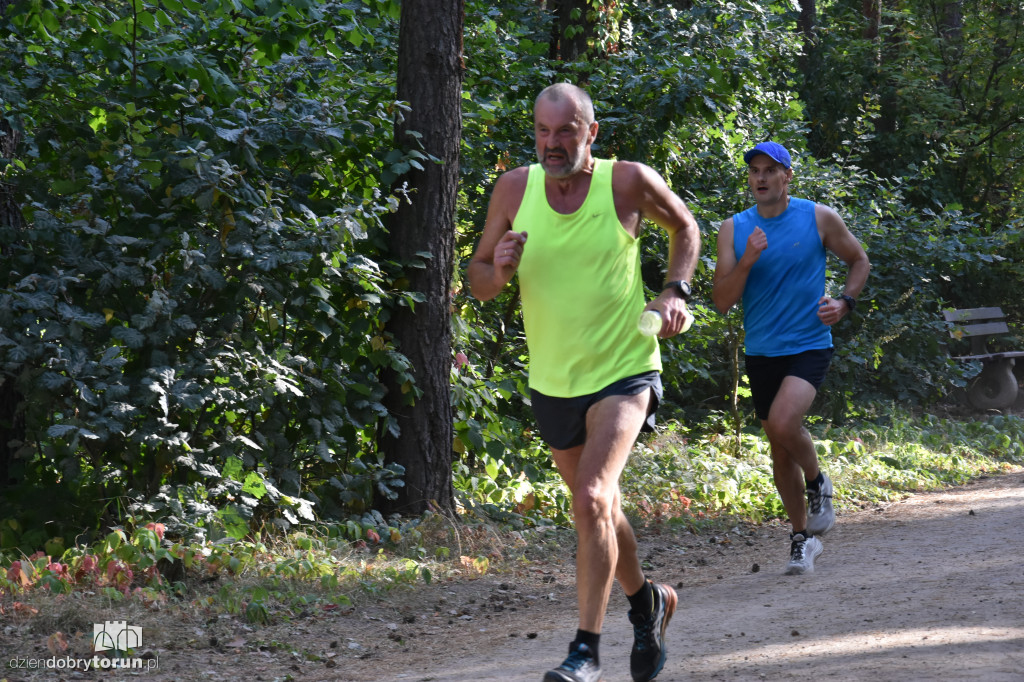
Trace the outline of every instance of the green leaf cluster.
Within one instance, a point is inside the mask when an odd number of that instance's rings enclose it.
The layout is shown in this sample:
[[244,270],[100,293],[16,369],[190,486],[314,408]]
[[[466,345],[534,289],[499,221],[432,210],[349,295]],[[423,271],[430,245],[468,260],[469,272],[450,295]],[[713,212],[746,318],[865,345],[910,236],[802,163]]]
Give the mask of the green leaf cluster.
[[[313,519],[314,507],[362,511],[373,493],[360,477],[379,470],[374,434],[390,425],[378,373],[384,367],[406,373],[409,364],[381,332],[394,296],[392,265],[383,260],[374,236],[399,199],[390,194],[388,181],[423,155],[392,149],[393,63],[386,56],[395,25],[381,4],[240,0],[234,3],[136,0],[110,3],[25,2],[12,5],[0,26],[2,114],[20,137],[16,155],[0,168],[5,190],[21,209],[24,223],[0,225],[4,265],[0,274],[0,382],[24,404],[25,439],[15,445],[13,479],[33,482],[4,494],[3,507],[26,516],[95,529],[124,509],[165,519],[170,533],[239,537],[267,522],[286,527]],[[379,488],[400,485],[395,471],[370,474]],[[39,492],[61,493],[39,507]]]
[[[416,400],[415,370],[385,330],[393,310],[422,302],[400,270],[386,255],[383,217],[412,196],[391,189],[401,175],[436,161],[419,148],[396,148],[392,130],[408,106],[395,100],[399,5],[395,0],[140,0],[82,4],[59,0],[22,0],[0,17],[0,117],[16,147],[0,164],[0,391],[15,398],[25,437],[15,444],[11,471],[0,507],[4,549],[71,534],[38,530],[51,522],[96,535],[128,514],[165,520],[169,533],[225,541],[267,526],[287,529],[320,517],[354,541],[400,527],[371,508],[373,498],[394,499],[405,471],[383,463],[376,441],[398,427],[383,403],[386,372]],[[719,315],[709,303],[718,226],[750,203],[741,160],[744,149],[769,136],[789,146],[797,163],[793,193],[834,206],[865,245],[875,267],[857,312],[837,332],[837,358],[816,411],[840,420],[865,400],[926,403],[944,398],[965,376],[943,347],[939,311],[948,304],[1000,304],[1019,320],[1019,309],[998,286],[1020,274],[1018,124],[1019,48],[1012,30],[1015,7],[987,19],[983,8],[966,14],[960,58],[949,60],[922,3],[904,3],[893,15],[905,70],[879,69],[874,43],[859,38],[858,2],[823,5],[819,71],[803,73],[793,2],[585,3],[596,30],[583,59],[558,60],[549,2],[466,0],[463,109],[455,273],[452,290],[453,347],[435,351],[451,358],[454,475],[461,505],[529,524],[568,519],[567,497],[533,428],[526,387],[528,359],[515,282],[486,306],[469,296],[462,273],[482,230],[491,188],[500,172],[533,161],[532,107],[535,94],[554,81],[576,81],[592,92],[600,125],[597,155],[645,162],[660,172],[695,212],[703,238],[693,330],[662,345],[666,399],[661,416],[700,426],[710,440],[732,431],[731,448],[761,448],[745,431],[753,422],[739,375],[740,314]],[[651,456],[657,491],[705,504],[752,508],[769,487],[762,473],[685,448],[693,474],[684,490],[669,487],[673,465]],[[652,297],[661,289],[668,243],[653,224],[642,235],[643,279]],[[845,272],[830,262],[828,291],[838,293]]]

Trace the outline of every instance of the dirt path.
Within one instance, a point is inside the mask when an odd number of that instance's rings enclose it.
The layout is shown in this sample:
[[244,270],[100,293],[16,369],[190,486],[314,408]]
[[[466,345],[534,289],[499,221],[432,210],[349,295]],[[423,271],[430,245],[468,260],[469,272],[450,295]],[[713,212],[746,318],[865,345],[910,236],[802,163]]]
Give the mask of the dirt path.
[[[737,529],[717,537],[667,531],[642,538],[642,554],[652,578],[676,586],[681,603],[668,632],[669,658],[659,682],[823,679],[838,682],[1024,681],[1024,471],[841,516],[811,576],[783,576],[788,530],[780,524]],[[484,681],[539,682],[544,671],[560,663],[576,627],[571,545],[560,564],[526,565],[515,574],[448,581],[339,612],[313,612],[267,627],[248,626],[234,617],[218,616],[185,623],[166,614],[111,610],[109,617],[143,627],[148,657],[159,662],[158,669],[127,674],[29,671],[5,668],[10,656],[46,657],[46,628],[5,623],[0,629],[1,681],[52,679],[235,680],[454,682]],[[624,598],[616,592],[610,605],[601,647],[606,682],[628,681],[628,658],[631,639]],[[86,631],[97,615],[89,611],[80,627]],[[77,632],[71,649],[89,636]]]
[[[844,515],[828,538],[814,574],[802,577],[782,576],[786,528],[772,528],[735,556],[725,551],[726,565],[709,573],[683,569],[681,576],[669,565],[657,566],[656,579],[681,582],[680,607],[668,631],[669,659],[658,680],[767,680],[826,679],[832,681],[1024,680],[1024,473],[983,480],[946,492],[920,495],[879,509]],[[544,670],[561,661],[576,624],[571,613],[559,613],[572,602],[531,613],[533,639],[495,623],[486,633],[454,633],[433,651],[434,661],[420,654],[415,662],[387,661],[388,679],[414,680],[538,682]],[[628,655],[632,635],[625,618],[614,617],[626,608],[621,599],[612,603],[601,644],[605,680],[628,680]],[[666,561],[672,552],[662,539],[648,556]],[[754,548],[760,555],[758,573],[748,561]],[[353,681],[369,670],[351,671]]]

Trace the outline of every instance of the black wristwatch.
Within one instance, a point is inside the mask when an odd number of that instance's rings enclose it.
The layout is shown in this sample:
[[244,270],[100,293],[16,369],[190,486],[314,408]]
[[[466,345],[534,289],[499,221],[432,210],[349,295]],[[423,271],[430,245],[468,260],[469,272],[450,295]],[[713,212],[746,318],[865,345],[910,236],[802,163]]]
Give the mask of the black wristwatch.
[[853,297],[843,293],[838,296],[838,298],[844,301],[850,311],[855,310],[857,304],[857,300]]
[[684,280],[675,280],[667,282],[663,285],[663,290],[672,289],[685,301],[689,301],[692,292],[690,284]]

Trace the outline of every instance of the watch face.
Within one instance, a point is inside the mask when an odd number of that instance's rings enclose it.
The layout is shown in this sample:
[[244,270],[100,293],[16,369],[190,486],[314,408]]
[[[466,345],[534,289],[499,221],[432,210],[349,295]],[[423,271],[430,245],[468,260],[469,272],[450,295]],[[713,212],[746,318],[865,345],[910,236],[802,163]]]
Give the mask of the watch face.
[[681,280],[673,280],[675,281],[666,282],[664,286],[665,289],[672,289],[681,296],[684,300],[688,300],[691,295],[691,287],[688,282]]

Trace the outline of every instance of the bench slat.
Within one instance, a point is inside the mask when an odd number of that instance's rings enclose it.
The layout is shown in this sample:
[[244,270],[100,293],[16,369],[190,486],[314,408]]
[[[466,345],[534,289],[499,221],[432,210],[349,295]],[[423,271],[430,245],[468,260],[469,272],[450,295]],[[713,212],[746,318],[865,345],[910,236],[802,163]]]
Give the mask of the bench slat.
[[1008,351],[1006,352],[1000,352],[977,355],[954,356],[954,359],[959,360],[998,360],[1008,358],[1013,358],[1024,357],[1024,351]]
[[942,311],[946,321],[953,322],[993,319],[1004,319],[1005,315],[1000,307],[982,307],[984,308],[962,309],[949,309]]
[[950,335],[955,338],[989,335],[1005,334],[1009,333],[1008,325],[1004,322],[988,322],[983,323],[964,325],[955,325],[950,328]]

